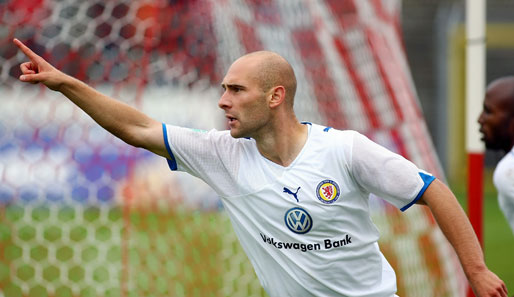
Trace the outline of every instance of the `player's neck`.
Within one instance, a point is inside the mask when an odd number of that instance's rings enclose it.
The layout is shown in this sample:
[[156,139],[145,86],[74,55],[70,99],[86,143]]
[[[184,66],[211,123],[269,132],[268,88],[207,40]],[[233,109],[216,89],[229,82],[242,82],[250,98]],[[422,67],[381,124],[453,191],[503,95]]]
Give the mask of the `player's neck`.
[[514,148],[514,144],[510,144],[512,145],[508,145],[504,147],[503,151],[507,154]]
[[268,130],[266,134],[256,139],[258,149],[261,154],[264,157],[277,164],[287,168],[297,157],[306,143],[308,135],[308,127],[300,123],[294,117],[294,120],[290,120],[286,122],[281,123]]
[[514,145],[514,137],[509,137],[511,138],[505,138],[505,140],[500,143],[502,143],[501,147],[501,151],[502,151],[507,154],[513,149]]

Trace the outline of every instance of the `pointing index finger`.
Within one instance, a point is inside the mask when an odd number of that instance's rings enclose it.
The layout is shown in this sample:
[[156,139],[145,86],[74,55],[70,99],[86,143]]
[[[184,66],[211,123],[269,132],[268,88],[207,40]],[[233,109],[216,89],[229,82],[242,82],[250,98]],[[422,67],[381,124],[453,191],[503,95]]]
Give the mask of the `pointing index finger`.
[[19,40],[15,38],[14,37],[13,41],[24,54],[29,58],[34,61],[38,62],[43,59],[42,58],[25,45]]

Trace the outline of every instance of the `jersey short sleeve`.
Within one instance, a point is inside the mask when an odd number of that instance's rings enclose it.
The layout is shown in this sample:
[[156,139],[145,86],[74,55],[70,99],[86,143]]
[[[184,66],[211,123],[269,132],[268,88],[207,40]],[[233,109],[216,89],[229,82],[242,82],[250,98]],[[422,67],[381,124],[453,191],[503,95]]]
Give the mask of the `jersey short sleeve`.
[[426,189],[435,178],[431,175],[421,170],[414,164],[400,155],[392,152],[372,141],[362,134],[355,132],[353,141],[351,162],[352,170],[354,177],[357,182],[364,190],[374,194],[384,199],[403,211],[419,200]]
[[498,191],[498,200],[500,207],[506,218],[513,232],[514,232],[514,149],[502,158],[494,171],[493,180],[494,184]]
[[221,196],[228,196],[236,194],[237,190],[235,178],[239,169],[239,151],[238,140],[230,136],[229,131],[220,131],[214,130],[206,131],[186,128],[163,124],[162,123],[164,140],[170,158],[166,160],[171,170],[184,171],[203,180],[217,192]]
[[510,168],[510,171],[506,174],[502,176],[498,175],[498,176],[495,180],[495,185],[500,195],[502,195],[509,199],[509,200],[514,201],[514,168]]
[[494,172],[493,181],[499,193],[508,197],[514,201],[514,150],[511,150],[498,164]]

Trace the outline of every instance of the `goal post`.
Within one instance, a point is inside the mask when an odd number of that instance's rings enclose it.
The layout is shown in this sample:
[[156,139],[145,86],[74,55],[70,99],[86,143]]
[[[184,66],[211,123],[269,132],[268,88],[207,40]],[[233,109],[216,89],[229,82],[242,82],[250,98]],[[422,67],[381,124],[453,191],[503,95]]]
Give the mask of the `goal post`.
[[[466,5],[466,116],[466,148],[468,159],[468,175],[467,179],[468,213],[470,220],[478,239],[483,247],[483,184],[484,156],[485,150],[484,145],[480,140],[479,125],[477,121],[482,109],[483,97],[485,93],[485,77],[486,57],[485,52],[486,48],[485,44],[486,20],[486,0],[467,0]],[[474,296],[471,287],[468,291],[468,296]]]
[[483,166],[485,148],[480,138],[478,119],[482,109],[483,98],[485,93],[485,58],[486,6],[484,0],[467,0],[466,5],[466,110],[466,149],[468,156],[468,207],[469,217],[480,242],[483,244]]

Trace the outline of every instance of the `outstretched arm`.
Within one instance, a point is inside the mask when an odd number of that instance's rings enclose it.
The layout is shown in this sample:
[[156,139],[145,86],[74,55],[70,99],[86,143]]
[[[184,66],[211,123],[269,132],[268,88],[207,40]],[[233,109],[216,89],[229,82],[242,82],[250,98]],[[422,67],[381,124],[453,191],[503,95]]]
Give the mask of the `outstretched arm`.
[[492,296],[496,296],[507,297],[507,289],[504,283],[492,272],[486,267],[481,247],[469,221],[466,215],[452,192],[440,181],[436,179],[432,183],[427,189],[422,198],[431,210],[438,224],[446,237],[454,248],[460,260],[461,264],[473,290],[477,297]]
[[29,62],[22,63],[20,66],[22,74],[19,79],[24,82],[33,83],[41,83],[52,90],[60,92],[88,114],[99,124],[109,132],[131,145],[144,148],[162,156],[169,158],[164,142],[161,123],[152,119],[143,113],[128,105],[104,95],[80,81],[59,71],[41,57],[36,54],[21,42],[17,39],[12,40],[29,59]]

